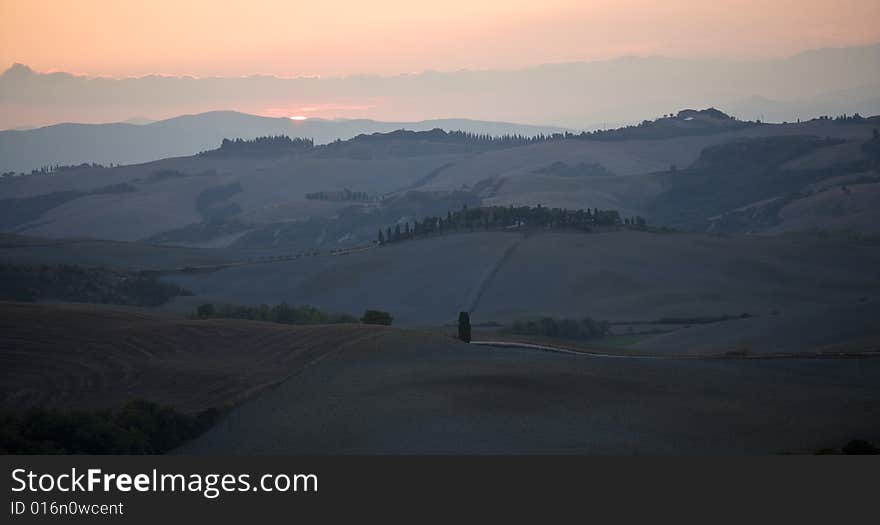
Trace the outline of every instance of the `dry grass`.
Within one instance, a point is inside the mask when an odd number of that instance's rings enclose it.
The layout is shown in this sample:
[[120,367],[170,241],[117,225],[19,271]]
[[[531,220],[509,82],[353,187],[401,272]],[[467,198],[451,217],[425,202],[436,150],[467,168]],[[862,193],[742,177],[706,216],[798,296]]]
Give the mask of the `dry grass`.
[[13,410],[34,406],[53,408],[102,409],[119,407],[132,398],[142,398],[190,411],[235,404],[293,375],[322,357],[345,346],[377,337],[383,330],[375,327],[348,325],[298,327],[238,320],[208,321],[183,320],[142,313],[78,305],[56,305],[0,303],[0,407]]

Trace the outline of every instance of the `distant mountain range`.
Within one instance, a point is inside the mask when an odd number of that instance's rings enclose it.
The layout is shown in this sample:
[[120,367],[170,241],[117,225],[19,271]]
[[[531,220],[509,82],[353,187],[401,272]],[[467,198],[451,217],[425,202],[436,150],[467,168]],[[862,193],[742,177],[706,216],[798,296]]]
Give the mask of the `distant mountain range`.
[[749,120],[761,120],[771,122],[793,122],[799,118],[804,120],[814,116],[825,115],[834,116],[858,113],[863,116],[880,114],[880,84],[833,91],[810,97],[790,100],[753,96],[719,105],[725,111],[738,117]]
[[268,135],[282,135],[309,138],[320,144],[365,134],[403,129],[422,131],[437,128],[493,135],[518,134],[529,136],[567,131],[563,128],[548,126],[536,126],[462,119],[446,119],[415,122],[383,122],[363,119],[341,120],[270,118],[229,111],[219,111],[178,117],[150,123],[137,118],[137,123],[87,124],[60,124],[36,129],[0,131],[0,172],[14,171],[25,172],[47,166],[80,164],[84,162],[106,164],[132,164],[164,158],[188,155],[218,147],[223,138],[251,138]]
[[706,58],[624,57],[596,61],[549,64],[515,70],[469,70],[413,73],[390,76],[362,75],[338,78],[253,76],[196,78],[152,75],[138,78],[85,77],[66,73],[40,73],[18,63],[0,75],[0,129],[64,122],[120,122],[134,115],[153,118],[218,110],[233,110],[251,114],[282,116],[345,116],[387,121],[418,121],[446,116],[464,116],[477,120],[559,125],[575,129],[607,128],[639,122],[687,107],[717,107],[739,118],[790,121],[846,111],[875,114],[880,90],[880,44],[857,47],[818,49],[779,59],[748,61]]

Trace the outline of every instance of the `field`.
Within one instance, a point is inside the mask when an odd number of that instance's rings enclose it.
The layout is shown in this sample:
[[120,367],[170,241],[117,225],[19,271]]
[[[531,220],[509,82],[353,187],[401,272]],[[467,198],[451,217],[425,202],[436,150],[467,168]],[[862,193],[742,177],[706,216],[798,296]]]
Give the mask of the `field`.
[[394,330],[367,344],[347,348],[232,412],[221,424],[180,450],[184,453],[288,454],[293,453],[448,453],[735,454],[770,454],[780,452],[810,452],[823,447],[837,447],[856,436],[878,438],[880,359],[676,360],[646,360],[572,356],[538,351],[474,347],[432,334]]
[[[602,134],[534,139],[469,137],[437,131],[379,134],[317,147],[280,138],[235,143],[217,151],[129,166],[70,168],[43,174],[7,176],[0,182],[0,262],[7,270],[3,297],[40,303],[0,303],[0,411],[20,412],[35,406],[62,411],[116,409],[139,397],[192,415],[209,408],[230,408],[217,426],[178,451],[197,454],[412,453],[765,454],[839,448],[852,439],[880,440],[880,242],[876,236],[880,138],[870,139],[877,117],[776,124],[743,123],[706,109]],[[297,326],[217,317],[207,303],[228,317],[271,318],[261,313],[308,305],[352,321],[371,308],[393,316],[392,327],[361,324]],[[575,341],[505,332],[511,322],[551,316]],[[470,312],[476,344],[468,345],[452,337],[460,312]],[[59,300],[159,305],[149,308],[63,303]],[[510,347],[509,342],[550,344],[557,349]],[[524,213],[499,206],[535,206]],[[198,309],[212,320],[189,318]],[[274,313],[274,320],[304,322]]]
[[311,258],[232,268],[206,274],[168,276],[168,280],[196,292],[196,296],[177,298],[167,309],[186,313],[203,301],[225,301],[248,304],[271,303],[311,304],[326,310],[358,314],[369,307],[391,311],[397,325],[436,326],[454,321],[461,310],[471,311],[473,323],[506,322],[523,317],[542,316],[597,319],[617,322],[748,314],[753,318],[691,327],[667,336],[650,337],[636,346],[663,352],[721,353],[747,346],[755,352],[804,352],[878,333],[880,289],[877,270],[880,265],[880,247],[846,238],[803,235],[726,237],[690,234],[657,234],[627,231],[595,234],[563,233],[472,233],[406,242],[343,256]]
[[878,439],[880,358],[664,359],[602,358],[468,345],[434,332],[353,325],[296,327],[248,321],[186,321],[131,309],[3,303],[0,336],[0,407],[14,411],[33,405],[59,409],[116,409],[131,398],[147,398],[192,413],[208,407],[232,407],[232,411],[206,434],[178,450],[183,453],[525,453],[690,454],[810,452],[823,447],[839,447],[852,438]]
[[51,239],[13,235],[0,235],[0,261],[7,264],[22,265],[47,264],[73,264],[83,266],[98,266],[142,270],[153,270],[193,266],[214,265],[243,258],[251,254],[217,249],[212,250],[93,239]]
[[136,398],[169,405],[186,412],[196,412],[209,408],[223,408],[238,403],[292,376],[314,361],[347,345],[372,339],[381,331],[364,326],[302,327],[243,321],[191,321],[162,316],[135,309],[114,309],[83,305],[44,305],[0,302],[0,409],[19,410],[33,406],[57,409],[115,409]]

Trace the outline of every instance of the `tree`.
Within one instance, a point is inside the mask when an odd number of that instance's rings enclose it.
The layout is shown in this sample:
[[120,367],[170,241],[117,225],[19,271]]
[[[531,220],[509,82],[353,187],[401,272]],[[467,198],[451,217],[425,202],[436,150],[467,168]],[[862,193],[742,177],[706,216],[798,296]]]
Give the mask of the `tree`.
[[377,310],[366,310],[361,320],[363,324],[370,324],[390,326],[392,324],[393,318],[388,312]]
[[852,455],[875,455],[880,454],[880,449],[869,442],[864,440],[851,440],[846,446],[841,449],[843,454]]
[[384,244],[385,242],[385,238],[381,229],[380,229],[378,233],[378,240],[379,244]]
[[877,128],[874,128],[873,131],[873,140],[880,140],[880,130],[879,132]]
[[197,316],[201,318],[209,318],[215,316],[215,309],[214,305],[210,303],[200,305],[197,309]]
[[470,343],[471,339],[471,326],[470,322],[469,313],[465,311],[461,311],[459,315],[458,326],[458,337],[462,342]]

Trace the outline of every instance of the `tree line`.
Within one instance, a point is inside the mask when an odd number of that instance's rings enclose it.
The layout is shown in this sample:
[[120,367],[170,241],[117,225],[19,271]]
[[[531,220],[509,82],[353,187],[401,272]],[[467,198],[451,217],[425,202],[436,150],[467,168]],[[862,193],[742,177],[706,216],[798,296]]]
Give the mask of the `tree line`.
[[27,302],[33,301],[54,300],[89,303],[146,306],[157,306],[163,304],[177,296],[193,295],[190,291],[174,284],[159,281],[155,276],[148,273],[102,268],[90,268],[73,265],[37,265],[23,266],[0,264],[0,300],[7,300]]
[[584,209],[572,210],[561,208],[550,208],[539,205],[532,207],[496,206],[469,208],[465,205],[456,212],[449,211],[446,216],[430,216],[415,220],[411,225],[409,221],[379,230],[377,237],[379,245],[437,234],[467,231],[528,228],[571,229],[590,231],[595,227],[608,227],[626,225],[637,227],[646,227],[648,222],[642,217],[622,218],[617,210]]
[[258,154],[277,151],[306,151],[314,148],[314,141],[310,138],[292,138],[286,135],[275,135],[271,136],[262,136],[251,139],[246,139],[238,138],[232,139],[224,138],[221,143],[219,148],[212,150],[200,152],[202,156],[208,155],[243,154]]
[[32,169],[30,173],[23,172],[19,173],[13,170],[6,172],[0,173],[0,178],[31,175],[46,175],[79,170],[84,169],[105,169],[109,167],[114,167],[114,163],[110,163],[109,166],[98,163],[93,163],[85,162],[80,164],[45,166],[38,168]]
[[[561,134],[549,135],[539,134],[533,135],[513,134],[493,135],[486,133],[477,133],[466,131],[449,131],[439,128],[425,131],[415,131],[402,129],[384,133],[362,134],[350,139],[351,142],[375,142],[389,140],[399,140],[428,141],[491,147],[505,147],[531,144],[548,140],[552,137],[561,137]],[[338,139],[334,143],[346,142]]]
[[352,191],[346,188],[341,191],[320,191],[305,194],[306,199],[313,200],[318,200],[344,202],[352,201],[357,202],[366,202],[374,200],[367,192],[357,191]]
[[257,306],[206,303],[201,305],[190,315],[190,319],[240,319],[272,322],[282,324],[303,325],[355,323],[361,322],[365,324],[391,325],[393,318],[389,313],[379,310],[367,310],[360,319],[346,313],[328,313],[309,305],[297,306],[290,306],[285,301],[276,305],[271,306],[264,304]]

